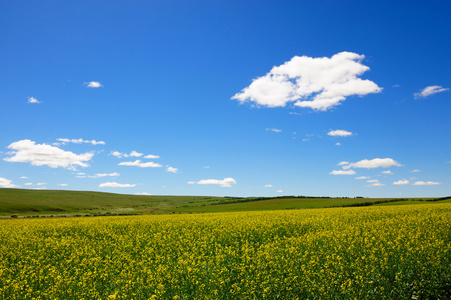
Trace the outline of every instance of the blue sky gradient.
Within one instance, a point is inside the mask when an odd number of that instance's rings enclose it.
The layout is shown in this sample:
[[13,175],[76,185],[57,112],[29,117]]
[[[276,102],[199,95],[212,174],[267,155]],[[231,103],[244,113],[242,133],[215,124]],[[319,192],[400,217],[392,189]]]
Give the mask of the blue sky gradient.
[[[0,1],[0,83],[0,187],[36,188],[179,195],[275,196],[284,195],[394,197],[428,197],[449,195],[451,190],[451,126],[449,120],[451,113],[451,3],[447,1],[94,1]],[[353,84],[339,104],[321,108],[299,107],[296,101],[312,101],[323,89],[277,106],[263,104],[260,94],[264,88],[250,90],[256,98],[240,101],[232,98],[277,67],[289,62],[296,56],[329,62],[342,51],[363,56],[359,59],[337,63],[339,70],[348,70],[352,61],[370,69],[355,77],[370,82],[382,89],[357,93]],[[316,74],[318,68],[302,66],[293,69],[297,72],[311,71]],[[327,64],[325,73],[313,81],[335,76]],[[266,93],[281,102],[281,94],[270,88]],[[330,136],[333,130],[348,132],[348,136]],[[349,175],[332,175],[338,170]],[[295,84],[295,78],[283,82]],[[142,156],[130,156],[133,150]],[[159,157],[144,158],[147,154]]]

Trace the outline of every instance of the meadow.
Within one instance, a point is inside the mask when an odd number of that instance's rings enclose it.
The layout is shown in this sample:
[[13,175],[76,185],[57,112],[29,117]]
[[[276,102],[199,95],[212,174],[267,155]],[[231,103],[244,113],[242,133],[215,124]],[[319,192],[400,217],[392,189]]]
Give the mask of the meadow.
[[451,203],[424,203],[424,205],[400,205],[292,210],[231,212],[212,213],[74,218],[0,219],[0,299],[449,299],[451,290]]

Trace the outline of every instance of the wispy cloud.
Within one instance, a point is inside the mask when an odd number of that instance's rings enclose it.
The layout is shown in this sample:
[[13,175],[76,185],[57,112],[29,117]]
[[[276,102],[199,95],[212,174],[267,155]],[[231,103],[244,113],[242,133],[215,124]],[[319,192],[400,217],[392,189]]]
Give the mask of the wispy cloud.
[[388,175],[393,175],[393,172],[390,170],[386,170],[388,171],[382,171],[381,173]]
[[327,135],[332,136],[336,136],[343,137],[352,136],[353,134],[354,133],[344,130],[332,130],[328,132]]
[[36,144],[36,142],[29,140],[20,140],[9,145],[8,148],[13,150],[12,153],[13,156],[3,159],[9,162],[29,162],[31,165],[40,166],[46,165],[52,168],[62,167],[69,169],[75,169],[75,166],[88,167],[87,161],[91,160],[94,155],[93,153],[76,154],[72,152],[63,150],[57,147],[45,144]]
[[270,184],[266,184],[268,185],[264,185],[264,187],[271,188],[269,187],[274,187]]
[[282,65],[273,67],[271,71],[264,76],[256,78],[250,85],[231,98],[243,103],[247,101],[263,106],[272,107],[283,107],[292,102],[299,107],[309,107],[315,110],[324,111],[339,104],[349,96],[356,95],[363,96],[372,93],[379,93],[382,89],[375,83],[369,80],[362,80],[359,76],[370,69],[361,63],[365,56],[349,52],[342,52],[330,57],[315,58],[304,56],[296,56]]
[[76,144],[89,143],[93,145],[105,145],[105,143],[104,141],[88,140],[84,140],[80,138],[78,139],[72,139],[62,138],[58,138],[57,141],[59,141],[63,143],[74,143]]
[[282,130],[274,128],[266,128],[266,131],[270,131],[278,133],[282,132]]
[[101,187],[110,187],[115,188],[120,187],[118,188],[134,187],[137,185],[135,184],[122,184],[115,182],[105,182],[107,183],[102,183],[98,186]]
[[232,178],[225,178],[221,180],[215,179],[203,179],[199,181],[189,181],[188,184],[192,184],[209,185],[219,185],[223,187],[231,187],[232,185],[238,183]]
[[141,162],[140,160],[136,160],[132,162],[122,162],[117,165],[128,166],[135,166],[143,168],[147,168],[149,167],[153,168],[162,167],[162,165],[157,163],[151,162]]
[[112,173],[100,173],[90,176],[87,177],[93,178],[110,177],[115,177],[120,176],[120,174],[116,172]]
[[414,94],[414,97],[417,98],[422,98],[427,97],[434,94],[447,91],[450,89],[448,88],[444,88],[441,86],[433,85],[435,86],[429,86],[425,88],[419,92]]
[[357,173],[353,170],[346,170],[348,171],[342,170],[334,170],[329,173],[329,174],[334,175],[354,175]]

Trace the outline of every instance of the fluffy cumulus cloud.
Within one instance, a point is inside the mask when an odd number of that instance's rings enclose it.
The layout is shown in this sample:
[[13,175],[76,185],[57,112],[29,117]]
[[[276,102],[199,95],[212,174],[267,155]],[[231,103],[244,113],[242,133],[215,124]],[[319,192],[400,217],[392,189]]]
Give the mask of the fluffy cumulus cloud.
[[413,183],[413,185],[420,186],[436,185],[442,184],[440,182],[426,181],[428,182],[421,181],[417,181]]
[[203,179],[199,181],[189,181],[188,184],[192,184],[211,185],[219,185],[223,187],[230,187],[233,185],[231,184],[236,184],[236,181],[232,178],[225,178],[221,180],[215,179]]
[[63,150],[57,147],[45,144],[36,144],[36,142],[29,140],[20,140],[9,145],[8,148],[12,150],[11,155],[13,156],[4,159],[5,161],[12,162],[29,162],[31,165],[40,166],[46,165],[52,168],[62,167],[69,169],[75,169],[76,166],[84,167],[88,167],[87,162],[93,158],[93,153],[76,154],[72,152]]
[[132,151],[129,155],[132,157],[139,157],[143,155],[143,153],[140,153],[136,151]]
[[18,187],[18,186],[13,184],[11,180],[4,178],[0,177],[0,187],[5,188],[11,188]]
[[149,159],[157,159],[161,157],[157,155],[153,155],[149,154],[149,155],[144,156],[144,158]]
[[328,132],[327,135],[332,136],[346,137],[354,135],[352,134],[354,133],[344,130],[332,130]]
[[341,52],[330,57],[315,58],[304,56],[296,56],[282,65],[273,67],[270,72],[264,76],[254,79],[250,85],[232,97],[242,103],[249,101],[261,106],[274,107],[283,107],[292,102],[299,107],[307,107],[318,110],[324,111],[339,104],[349,96],[356,95],[363,96],[372,93],[378,93],[383,89],[371,80],[364,80],[358,77],[370,69],[361,63],[365,56],[350,52]]
[[383,167],[385,168],[395,166],[401,166],[401,164],[390,158],[376,158],[370,160],[366,159],[353,163],[351,163],[343,164],[343,169],[358,168],[364,168],[369,169]]
[[85,82],[84,84],[89,88],[99,88],[104,86],[99,82],[93,81],[92,81],[90,82]]
[[178,169],[173,167],[168,166],[166,169],[167,172],[174,173],[178,173]]
[[130,166],[135,166],[143,168],[145,168],[152,167],[150,168],[162,167],[162,165],[157,163],[151,162],[141,162],[140,160],[136,160],[132,162],[122,162],[117,165]]
[[450,89],[448,88],[443,88],[442,86],[438,86],[436,85],[434,86],[429,86],[425,88],[421,91],[417,93],[414,94],[414,97],[417,98],[422,98],[427,97],[434,94],[447,91]]
[[28,103],[34,104],[38,104],[41,102],[37,100],[37,99],[33,97],[29,97],[28,99]]
[[80,138],[79,139],[75,139],[59,138],[57,140],[63,143],[74,143],[76,144],[89,143],[93,145],[99,145],[97,144],[104,145],[105,145],[105,143],[104,141],[88,140],[84,140]]
[[335,175],[354,175],[357,173],[353,170],[334,170],[328,174]]
[[128,187],[134,187],[137,185],[135,184],[122,184],[115,182],[105,182],[107,183],[102,183],[98,186],[101,187],[110,187],[114,188],[121,187],[121,188]]
[[393,185],[406,185],[410,184],[409,180],[405,179],[401,179],[403,180],[400,180],[393,182]]

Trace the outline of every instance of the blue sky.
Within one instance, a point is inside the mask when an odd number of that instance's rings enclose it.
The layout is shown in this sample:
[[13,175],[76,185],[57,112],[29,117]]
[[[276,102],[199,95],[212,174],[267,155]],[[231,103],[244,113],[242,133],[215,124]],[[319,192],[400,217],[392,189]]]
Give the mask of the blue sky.
[[118,193],[163,195],[277,196],[286,195],[392,197],[447,196],[451,190],[451,126],[449,120],[451,113],[451,3],[446,1],[102,1],[0,1],[0,83],[0,187],[104,191]]

